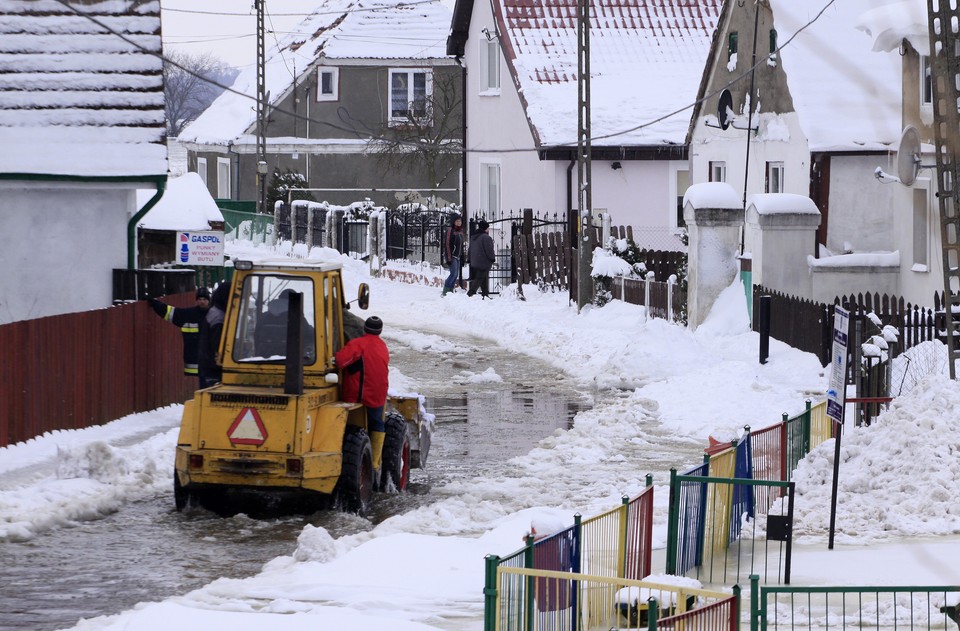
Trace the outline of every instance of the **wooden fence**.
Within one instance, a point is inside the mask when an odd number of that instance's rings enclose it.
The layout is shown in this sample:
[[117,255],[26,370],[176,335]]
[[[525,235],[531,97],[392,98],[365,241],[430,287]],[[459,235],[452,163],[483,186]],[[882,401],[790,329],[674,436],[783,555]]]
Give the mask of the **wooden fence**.
[[[516,280],[523,284],[538,283],[563,289],[573,286],[577,267],[574,250],[572,248],[567,230],[516,235],[513,242],[513,258],[516,271]],[[672,275],[680,276],[686,261],[686,254],[682,252],[640,249],[640,257],[649,272],[653,272],[656,280],[665,281]],[[630,226],[612,227],[611,233],[626,238],[633,232]],[[599,229],[593,230],[594,246],[599,242]]]
[[759,286],[753,286],[753,324],[755,331],[759,321],[759,296],[770,296],[770,336],[800,350],[816,354],[824,366],[830,363],[834,305],[839,304],[847,307],[851,314],[851,322],[862,321],[861,330],[871,336],[877,327],[867,321],[867,314],[874,313],[882,324],[896,328],[899,334],[897,351],[901,352],[922,342],[936,339],[945,340],[938,332],[944,330],[943,319],[945,315],[943,293],[934,294],[934,308],[927,308],[905,302],[902,298],[866,293],[839,297],[830,305],[788,295]]
[[[144,300],[103,309],[17,322],[0,326],[0,446],[10,445],[57,429],[77,429],[105,423],[135,412],[146,411],[188,399],[197,385],[196,379],[183,376],[182,343],[180,330],[159,318]],[[166,302],[175,306],[193,306],[193,291],[166,298]]]

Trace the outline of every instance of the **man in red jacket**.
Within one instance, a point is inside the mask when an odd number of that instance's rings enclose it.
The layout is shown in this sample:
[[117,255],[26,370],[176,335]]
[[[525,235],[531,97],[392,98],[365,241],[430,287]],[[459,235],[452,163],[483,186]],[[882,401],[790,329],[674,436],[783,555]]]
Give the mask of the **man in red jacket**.
[[385,439],[384,408],[387,398],[389,353],[387,347],[380,337],[383,325],[382,321],[377,315],[366,319],[364,326],[364,335],[349,341],[335,356],[335,364],[342,372],[342,381],[341,392],[343,401],[361,403],[366,406],[374,469],[377,474],[380,470],[383,444]]

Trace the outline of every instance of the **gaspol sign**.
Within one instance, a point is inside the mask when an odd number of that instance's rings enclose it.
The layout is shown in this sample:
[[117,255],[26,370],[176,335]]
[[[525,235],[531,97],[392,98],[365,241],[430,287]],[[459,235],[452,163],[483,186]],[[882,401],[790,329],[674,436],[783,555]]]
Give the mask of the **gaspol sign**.
[[176,261],[184,265],[211,266],[222,266],[224,259],[224,231],[191,231],[191,232],[177,232],[177,244]]

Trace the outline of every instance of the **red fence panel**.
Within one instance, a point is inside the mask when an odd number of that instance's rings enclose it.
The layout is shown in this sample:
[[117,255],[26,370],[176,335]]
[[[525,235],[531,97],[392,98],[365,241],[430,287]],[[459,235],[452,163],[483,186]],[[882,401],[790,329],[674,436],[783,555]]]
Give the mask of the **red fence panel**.
[[[183,375],[181,334],[177,328],[157,317],[146,302],[140,301],[98,310],[40,318],[0,326],[0,446],[16,443],[53,430],[81,428],[105,423],[129,414],[183,401],[192,396],[197,380]],[[175,306],[189,306],[194,303],[191,292],[168,297],[167,302]]]

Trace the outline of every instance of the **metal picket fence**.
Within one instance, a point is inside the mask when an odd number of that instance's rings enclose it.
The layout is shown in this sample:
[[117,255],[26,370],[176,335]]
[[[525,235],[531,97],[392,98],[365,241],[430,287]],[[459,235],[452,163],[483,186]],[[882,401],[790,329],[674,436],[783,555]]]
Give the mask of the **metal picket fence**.
[[571,527],[538,539],[534,532],[529,536],[525,547],[503,558],[493,555],[486,557],[486,583],[485,628],[493,629],[495,624],[508,624],[518,616],[531,617],[534,611],[569,611],[574,605],[541,579],[530,578],[525,593],[527,598],[538,598],[536,606],[512,595],[517,588],[512,582],[507,586],[509,593],[498,592],[497,583],[500,572],[508,570],[527,574],[546,571],[635,580],[650,575],[652,561],[653,499],[652,476],[647,475],[647,488],[634,499],[624,497],[621,506],[583,521],[578,513]]
[[792,519],[792,472],[809,451],[834,435],[834,423],[826,414],[826,402],[812,406],[808,400],[804,412],[791,417],[784,413],[782,422],[754,433],[748,427],[739,441],[730,445],[718,444],[706,450],[705,462],[680,475],[672,469],[668,533],[667,572],[681,574],[693,573],[706,582],[737,580],[761,568],[766,580],[773,576],[789,585]]
[[823,586],[809,587],[759,586],[759,577],[751,575],[751,631],[829,629],[840,631],[847,629],[908,629],[912,631],[951,630],[960,628],[960,614],[957,607],[960,602],[960,586]]

